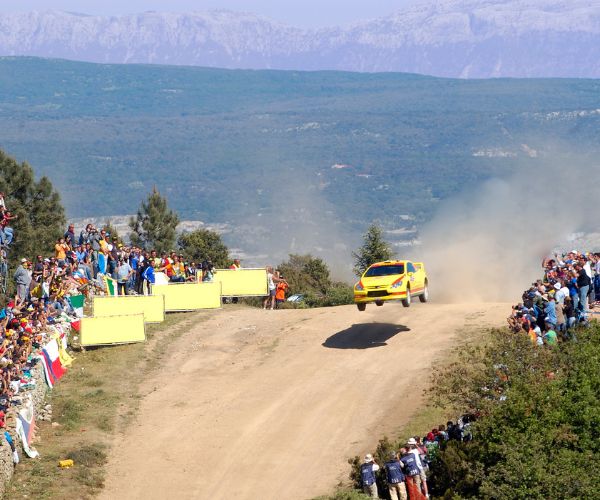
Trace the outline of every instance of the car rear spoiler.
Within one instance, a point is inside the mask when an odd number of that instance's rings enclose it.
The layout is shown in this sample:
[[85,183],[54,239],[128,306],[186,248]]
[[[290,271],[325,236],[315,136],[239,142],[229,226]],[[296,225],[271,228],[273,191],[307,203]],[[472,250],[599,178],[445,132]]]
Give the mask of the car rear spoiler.
[[424,266],[423,262],[413,262],[414,265],[417,270],[424,270]]

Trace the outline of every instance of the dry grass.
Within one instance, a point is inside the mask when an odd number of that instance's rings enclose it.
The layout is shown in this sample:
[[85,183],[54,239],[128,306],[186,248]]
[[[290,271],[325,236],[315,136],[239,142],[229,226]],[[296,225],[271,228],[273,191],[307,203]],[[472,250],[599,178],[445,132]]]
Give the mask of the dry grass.
[[[208,317],[208,313],[177,313],[168,315],[163,323],[147,326],[148,341],[144,344],[134,344],[93,349],[78,353],[72,367],[55,387],[49,401],[53,406],[53,419],[61,425],[53,428],[49,422],[39,422],[37,430],[38,441],[34,445],[40,453],[40,458],[35,460],[23,458],[5,494],[4,499],[32,498],[39,499],[84,499],[93,497],[104,486],[104,466],[110,453],[110,446],[116,433],[135,417],[141,397],[137,385],[149,372],[157,367],[167,345],[181,335],[193,323]],[[74,459],[74,467],[66,469],[58,468],[58,461],[67,458]]]

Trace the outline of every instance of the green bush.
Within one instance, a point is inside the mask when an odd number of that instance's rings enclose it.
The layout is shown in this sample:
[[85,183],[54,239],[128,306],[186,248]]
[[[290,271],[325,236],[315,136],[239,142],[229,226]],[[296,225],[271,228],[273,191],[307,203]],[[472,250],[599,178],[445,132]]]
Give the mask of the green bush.
[[484,372],[467,375],[465,370],[445,370],[437,375],[438,391],[452,391],[459,383],[465,388],[452,395],[455,404],[461,400],[482,415],[474,425],[474,441],[467,443],[452,443],[440,452],[438,460],[432,466],[430,485],[432,494],[446,498],[597,498],[600,481],[600,373],[597,368],[600,357],[600,345],[596,342],[600,329],[594,326],[577,334],[579,342],[564,343],[553,349],[533,347],[525,336],[495,332],[491,342],[480,352],[470,351],[467,357],[477,366],[485,365]]

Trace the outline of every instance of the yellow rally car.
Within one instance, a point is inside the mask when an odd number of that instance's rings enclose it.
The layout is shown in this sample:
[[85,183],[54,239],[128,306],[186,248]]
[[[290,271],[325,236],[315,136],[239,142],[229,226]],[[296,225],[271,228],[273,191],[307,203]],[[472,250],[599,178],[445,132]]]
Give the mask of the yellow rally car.
[[354,285],[354,299],[359,311],[365,311],[367,303],[373,302],[378,306],[382,306],[384,301],[395,300],[401,300],[404,307],[409,307],[413,297],[418,296],[421,302],[428,302],[428,280],[423,263],[415,263],[405,260],[396,260],[376,263],[371,265],[362,275],[359,282]]

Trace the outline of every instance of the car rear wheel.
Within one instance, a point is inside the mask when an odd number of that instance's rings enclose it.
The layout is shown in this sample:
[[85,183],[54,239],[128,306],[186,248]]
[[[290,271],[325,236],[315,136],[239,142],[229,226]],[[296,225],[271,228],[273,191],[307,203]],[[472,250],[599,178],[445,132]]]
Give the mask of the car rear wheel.
[[375,300],[375,304],[378,306],[383,306],[384,304],[384,302],[380,300],[376,301]]
[[364,303],[359,303],[357,304],[356,304],[359,311],[365,311],[366,309],[366,304]]
[[406,294],[406,298],[402,299],[402,305],[405,307],[410,307],[411,303],[411,298],[410,289],[411,288],[407,287]]
[[429,302],[428,301],[429,296],[428,291],[428,284],[426,281],[423,293],[419,296],[420,301],[423,303]]

